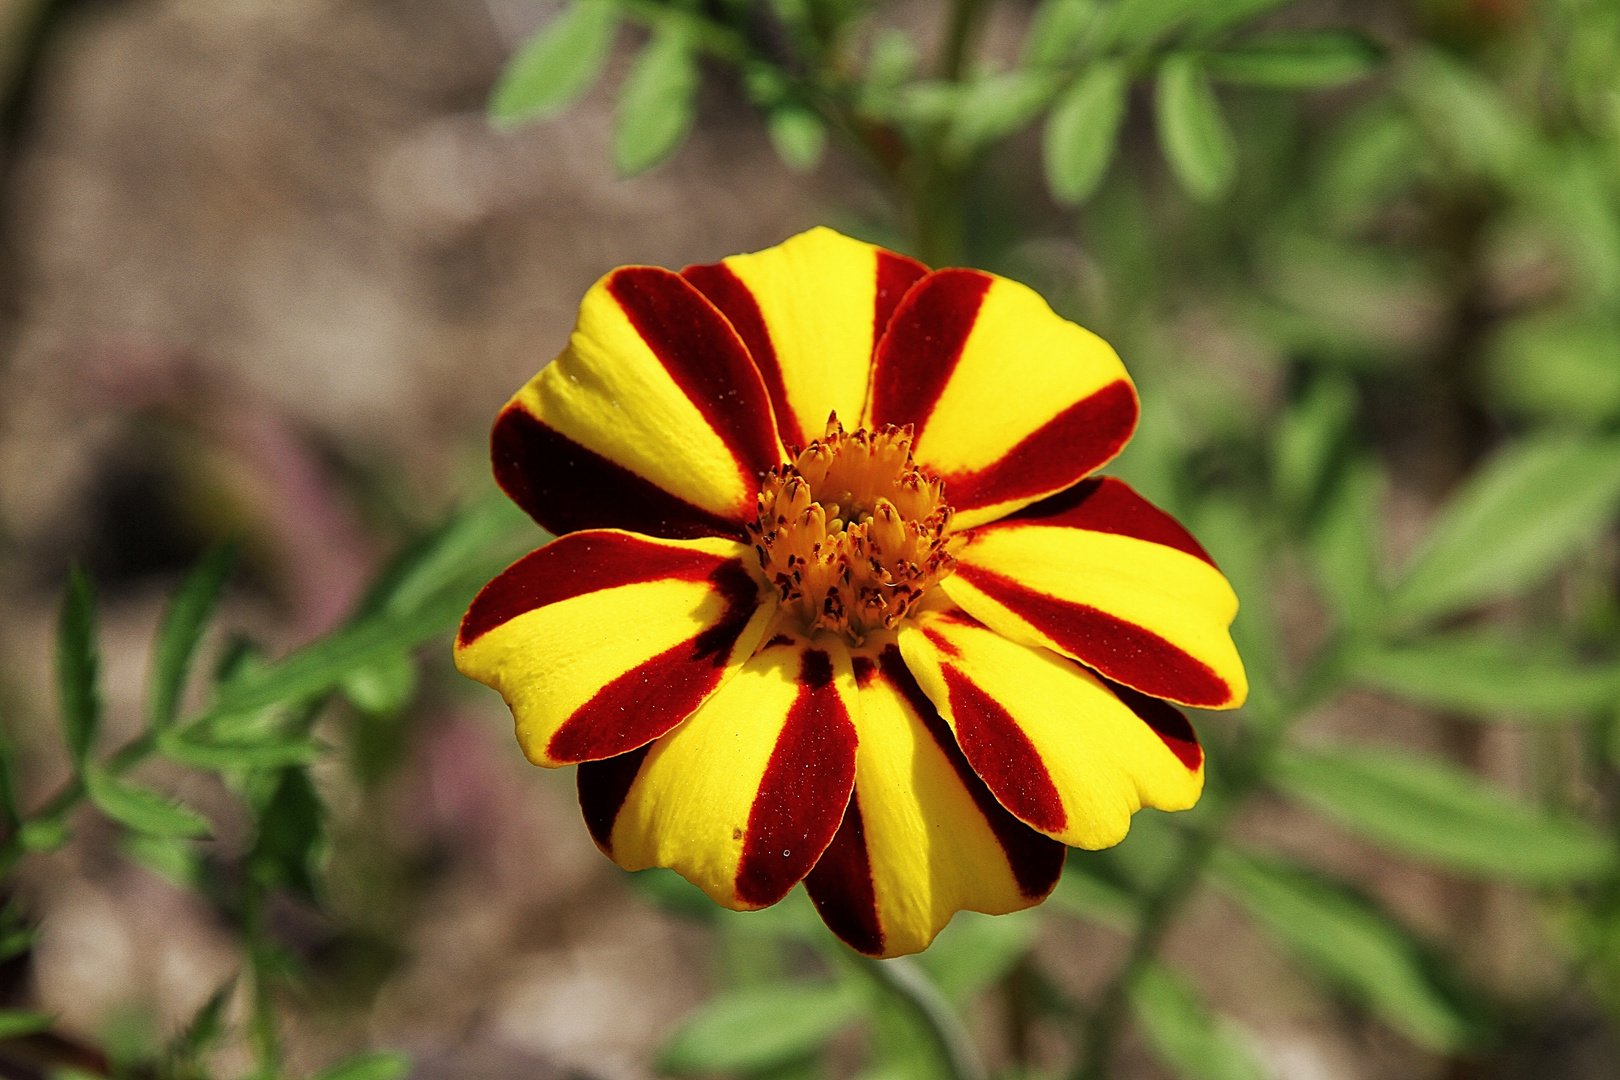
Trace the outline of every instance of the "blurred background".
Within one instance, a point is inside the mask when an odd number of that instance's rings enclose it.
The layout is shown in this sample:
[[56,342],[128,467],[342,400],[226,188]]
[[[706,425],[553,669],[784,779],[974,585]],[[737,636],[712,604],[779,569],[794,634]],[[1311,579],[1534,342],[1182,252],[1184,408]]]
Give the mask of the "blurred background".
[[[614,89],[647,37],[639,28],[618,35],[602,82],[561,115],[518,126],[491,124],[485,106],[511,55],[562,8],[539,0],[3,0],[0,104],[0,704],[24,808],[40,803],[67,778],[51,663],[58,604],[72,565],[97,583],[108,745],[138,736],[153,635],[167,596],[214,543],[239,537],[242,551],[201,654],[208,665],[243,634],[277,657],[341,626],[387,560],[454,510],[491,496],[485,438],[496,409],[564,344],[580,295],[604,271],[627,262],[679,267],[767,246],[817,222],[916,252],[893,194],[840,142],[785,166],[745,78],[707,61],[690,137],[652,172],[622,180],[613,168]],[[1435,584],[1388,639],[1410,646],[1417,626],[1508,634],[1439,664],[1395,647],[1297,715],[1303,745],[1366,743],[1439,759],[1615,841],[1615,505],[1620,489],[1606,433],[1620,416],[1620,8],[1565,0],[1308,0],[1251,7],[1261,29],[1352,28],[1383,57],[1330,89],[1237,84],[1219,90],[1236,164],[1214,191],[1165,139],[1149,83],[1129,91],[1112,160],[1078,209],[1048,193],[1052,151],[1029,118],[996,130],[961,178],[957,259],[1024,280],[1115,345],[1143,389],[1144,425],[1116,472],[1186,519],[1230,570],[1246,604],[1245,660],[1281,686],[1350,621],[1342,557],[1321,552],[1341,509],[1371,533],[1373,591],[1397,588],[1462,490],[1535,551],[1507,567],[1441,550],[1486,579]],[[498,697],[454,674],[442,637],[416,654],[414,690],[372,705],[353,685],[316,728],[333,750],[312,768],[326,813],[318,900],[277,894],[265,919],[296,973],[277,994],[288,1072],[303,1076],[366,1046],[409,1050],[417,1077],[642,1079],[664,1072],[736,1072],[659,1056],[685,1019],[720,990],[825,967],[792,937],[807,904],[748,923],[696,908],[668,881],[633,881],[596,852],[578,816],[571,775],[527,766]],[[1335,875],[1455,971],[1468,995],[1360,986],[1339,967],[1381,963],[1354,934],[1311,950],[1219,888],[1197,886],[1162,950],[1277,1080],[1620,1076],[1620,924],[1613,886],[1489,869],[1487,855],[1424,857],[1423,843],[1318,813],[1279,783],[1248,794],[1231,825],[1236,841]],[[120,829],[87,809],[72,816],[73,842],[22,861],[9,888],[32,942],[0,966],[0,1004],[52,1012],[56,1058],[0,1061],[5,1076],[143,1062],[239,969],[237,933],[215,899],[130,853]],[[1073,1055],[1061,1004],[1090,999],[1121,964],[1131,941],[1078,888],[993,932],[964,916],[922,961],[954,1000],[996,1075],[1059,1076]],[[218,776],[156,761],[139,774],[214,821],[208,857],[228,861],[254,827]],[[870,1075],[870,1032],[856,1023],[803,1057],[742,1069],[751,1076]],[[1028,64],[1032,2],[986,4],[973,41],[985,71]],[[856,54],[899,30],[925,58],[942,48],[943,4],[902,0],[863,21]],[[1115,1076],[1200,1076],[1135,1029],[1122,1035]],[[1521,439],[1538,440],[1507,519],[1478,478]],[[1397,1017],[1466,999],[1489,1015],[1480,1039]],[[1215,758],[1249,720],[1194,716]],[[251,1068],[249,1042],[229,1035],[213,1056],[217,1076]],[[1545,493],[1569,476],[1593,482],[1562,503]],[[1524,833],[1483,840],[1511,864]],[[544,539],[516,526],[517,552]]]

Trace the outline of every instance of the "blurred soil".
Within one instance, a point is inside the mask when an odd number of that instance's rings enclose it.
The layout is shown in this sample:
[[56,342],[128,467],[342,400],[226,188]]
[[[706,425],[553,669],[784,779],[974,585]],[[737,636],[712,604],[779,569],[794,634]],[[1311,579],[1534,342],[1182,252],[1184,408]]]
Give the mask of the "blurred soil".
[[[150,634],[166,588],[211,539],[244,532],[251,543],[223,623],[284,649],[333,625],[393,543],[487,481],[483,435],[498,406],[562,346],[579,296],[604,270],[627,261],[678,266],[764,246],[870,195],[836,160],[808,179],[785,173],[733,91],[711,79],[698,133],[674,161],[644,180],[617,181],[606,162],[611,98],[600,90],[560,121],[499,134],[480,109],[504,56],[553,6],[509,0],[106,0],[67,4],[37,77],[0,192],[9,257],[6,345],[0,364],[0,708],[23,743],[29,801],[61,779],[47,671],[54,602],[68,564],[87,564],[103,589],[110,742],[136,729]],[[710,988],[714,961],[708,933],[640,901],[589,843],[573,802],[571,775],[544,774],[522,762],[500,702],[428,657],[433,689],[411,721],[401,766],[371,792],[334,773],[334,901],[346,928],[289,907],[278,924],[322,974],[289,1008],[294,1068],[310,1070],[361,1044],[403,1045],[417,1054],[419,1078],[576,1076],[640,1080],[656,1043]],[[71,849],[28,866],[25,899],[43,920],[31,990],[68,1032],[96,1038],[135,1021],[169,1032],[234,971],[234,942],[205,904],[118,856],[111,833],[85,814]],[[1440,1077],[1442,1065],[1318,997],[1236,913],[1212,896],[1200,900],[1171,951],[1252,1027],[1282,1080]],[[1247,832],[1360,880],[1440,940],[1461,948],[1489,983],[1527,993],[1557,974],[1527,906],[1510,895],[1465,888],[1374,852],[1278,804],[1257,807]],[[1061,984],[1083,992],[1121,951],[1111,934],[1054,917],[1046,923],[1039,963]],[[1380,700],[1354,699],[1312,722],[1310,732],[1435,745],[1445,728]],[[218,819],[228,846],[231,798],[194,777],[152,772]],[[1492,733],[1481,746],[1482,765],[1511,781],[1526,773],[1524,747]],[[1004,1005],[992,994],[974,1016],[989,1045],[999,1045]],[[1428,504],[1397,491],[1390,512],[1410,533]],[[1281,616],[1307,633],[1320,622],[1303,589]],[[1130,1076],[1160,1076],[1140,1046],[1130,1047]],[[1055,1041],[1036,1030],[1036,1058]]]

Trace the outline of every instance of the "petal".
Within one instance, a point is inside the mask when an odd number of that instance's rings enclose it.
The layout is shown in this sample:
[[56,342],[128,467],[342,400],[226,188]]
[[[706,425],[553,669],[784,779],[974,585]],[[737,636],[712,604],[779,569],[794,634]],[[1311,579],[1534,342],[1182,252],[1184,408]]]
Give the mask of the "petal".
[[1125,837],[1131,815],[1143,806],[1176,811],[1195,805],[1203,785],[1203,758],[1190,725],[1174,708],[1127,691],[1123,696],[1081,666],[1049,651],[1012,642],[957,609],[926,612],[900,629],[901,654],[920,685],[950,725],[968,761],[1003,806],[1032,827],[1067,844],[1092,849],[1110,846]]
[[1201,547],[1182,527],[1115,478],[1090,480],[999,522],[977,529],[958,554],[956,573],[942,584],[949,597],[980,621],[1018,642],[1047,647],[1084,663],[1110,679],[1150,695],[1193,706],[1212,709],[1238,707],[1247,695],[1246,675],[1228,630],[1238,608],[1235,593]]
[[912,260],[820,226],[763,251],[726,258],[722,263],[687,267],[681,273],[723,311],[747,345],[768,387],[784,443],[801,447],[822,434],[830,413],[835,411],[851,426],[860,417],[868,386],[873,350],[904,292],[928,270]]
[[837,835],[806,880],[806,887],[827,925],[853,948],[872,956],[894,956],[922,951],[959,909],[1001,914],[1029,907],[1043,899],[1057,883],[1066,851],[1063,845],[1030,829],[1001,806],[972,769],[951,732],[906,667],[892,633],[872,636],[852,658],[860,694],[855,790]]
[[754,552],[742,544],[718,538],[689,541],[659,540],[619,531],[596,530],[569,534],[519,560],[480,591],[463,620],[455,647],[456,666],[465,674],[498,690],[513,710],[518,740],[532,762],[547,767],[620,755],[664,734],[691,714],[735,672],[758,645],[775,613],[774,591],[762,587],[746,567]]
[[606,275],[585,295],[568,347],[509,402],[497,419],[491,441],[496,478],[506,492],[548,530],[557,533],[596,527],[621,527],[661,536],[743,535],[742,523],[752,518],[761,477],[783,460],[766,389],[742,342],[719,311],[679,275],[657,267],[622,267]]
[[683,724],[652,744],[638,762],[627,757],[580,767],[578,780],[581,804],[598,845],[628,871],[661,865],[676,870],[724,906],[742,910],[767,906],[783,898],[817,862],[838,829],[853,787],[857,748],[855,682],[848,651],[840,639],[823,634],[812,640],[780,633],[743,666],[740,672]]
[[920,466],[943,477],[959,529],[981,524],[1070,486],[1117,455],[1134,430],[1139,410],[1134,388],[1114,351],[1095,335],[1056,315],[1035,291],[1017,282],[973,270],[954,269],[932,272],[905,294],[875,355],[867,425],[912,423],[918,428],[914,451]]

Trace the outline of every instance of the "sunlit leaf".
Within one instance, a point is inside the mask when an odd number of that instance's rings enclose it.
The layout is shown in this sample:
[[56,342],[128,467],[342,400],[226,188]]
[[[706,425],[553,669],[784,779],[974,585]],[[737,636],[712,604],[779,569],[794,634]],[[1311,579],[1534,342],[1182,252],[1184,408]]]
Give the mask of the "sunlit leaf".
[[373,663],[347,672],[340,681],[343,693],[356,708],[370,715],[390,716],[400,712],[411,700],[416,690],[416,664],[411,654],[403,652],[380,658]]
[[1160,964],[1150,964],[1134,978],[1129,989],[1131,1007],[1157,1057],[1183,1080],[1266,1080],[1268,1074],[1254,1057],[1251,1038],[1231,1019],[1214,1015],[1189,982]]
[[1259,35],[1205,56],[1205,65],[1211,76],[1220,81],[1244,85],[1280,88],[1317,88],[1335,86],[1360,78],[1377,69],[1383,62],[1384,50],[1358,31],[1328,29],[1308,32],[1278,32]]
[[1236,176],[1236,144],[1214,92],[1198,58],[1189,54],[1172,54],[1159,67],[1156,91],[1156,115],[1160,145],[1181,186],[1198,202],[1216,202],[1229,191]]
[[1101,6],[1096,0],[1044,0],[1035,12],[1024,40],[1021,64],[1027,67],[1060,67],[1071,61],[1087,32],[1094,24]]
[[1493,397],[1518,413],[1545,419],[1571,419],[1594,425],[1620,417],[1620,326],[1611,318],[1556,313],[1534,315],[1507,322],[1493,339],[1486,358],[1487,383]]
[[1022,70],[986,76],[966,85],[958,94],[945,142],[946,153],[955,160],[962,161],[994,142],[1018,131],[1030,123],[1048,101],[1056,85],[1053,77],[1043,73]]
[[824,153],[826,142],[826,125],[812,110],[797,106],[786,106],[772,111],[767,118],[767,131],[779,157],[793,170],[803,172],[812,170],[818,165]]
[[1589,543],[1610,523],[1620,502],[1620,438],[1573,439],[1549,435],[1522,439],[1496,454],[1447,503],[1416,557],[1410,563],[1391,600],[1395,614],[1412,619],[1434,617],[1508,596],[1546,577],[1562,560]]
[[858,1016],[866,999],[859,986],[843,982],[792,983],[752,988],[716,997],[683,1024],[662,1049],[658,1061],[660,1070],[674,1075],[751,1072],[784,1063],[815,1050]]
[[92,583],[82,571],[76,568],[70,574],[60,609],[56,645],[56,671],[64,739],[75,767],[82,768],[95,742],[100,726],[102,707],[99,684],[99,662],[96,644],[96,602]]
[[490,117],[505,126],[555,115],[586,93],[599,77],[612,46],[620,17],[616,0],[575,0],[524,44],[508,64],[494,88],[489,105]]
[[343,1061],[317,1074],[312,1080],[400,1080],[409,1073],[411,1066],[410,1055],[396,1051],[387,1051],[364,1054]]
[[1407,59],[1406,93],[1430,141],[1444,149],[1450,161],[1461,170],[1510,184],[1516,181],[1534,151],[1534,134],[1499,90],[1484,74],[1435,49],[1415,49]]
[[1209,0],[1117,0],[1099,17],[1092,45],[1097,50],[1112,48],[1128,50],[1152,44],[1163,39],[1187,22]]
[[161,877],[183,887],[195,887],[201,879],[201,863],[191,842],[184,839],[129,832],[122,838],[121,847],[126,855]]
[[1091,66],[1059,99],[1048,118],[1044,134],[1044,162],[1049,189],[1060,201],[1074,205],[1085,201],[1101,182],[1113,157],[1127,102],[1128,75],[1122,61],[1101,61]]
[[205,837],[212,831],[206,818],[180,803],[156,791],[92,767],[85,772],[86,788],[91,800],[107,817],[136,831],[158,837]]
[[1212,866],[1213,881],[1244,908],[1306,968],[1336,990],[1373,1010],[1388,1024],[1424,1046],[1439,1051],[1458,1051],[1478,1043],[1486,1032],[1479,1003],[1461,989],[1461,983],[1433,949],[1423,944],[1382,908],[1350,887],[1288,863],[1222,850]]
[[1529,883],[1554,884],[1595,878],[1612,870],[1616,859],[1613,843],[1584,822],[1539,811],[1473,774],[1448,763],[1412,752],[1362,746],[1283,751],[1276,759],[1275,782],[1290,795],[1372,840],[1458,871]]
[[1489,632],[1463,632],[1426,638],[1409,644],[1367,643],[1353,654],[1350,673],[1368,685],[1428,707],[1489,717],[1526,717],[1572,721],[1620,702],[1620,663],[1592,664],[1583,662],[1552,641],[1520,642]]
[[630,177],[646,172],[670,156],[683,143],[695,119],[700,70],[685,33],[671,26],[658,32],[634,60],[620,92],[612,134],[612,158],[620,175]]
[[225,544],[210,551],[187,578],[169,602],[159,629],[155,647],[148,701],[148,723],[153,730],[160,730],[170,725],[176,717],[195,652],[221,597],[225,583],[236,557],[235,545]]

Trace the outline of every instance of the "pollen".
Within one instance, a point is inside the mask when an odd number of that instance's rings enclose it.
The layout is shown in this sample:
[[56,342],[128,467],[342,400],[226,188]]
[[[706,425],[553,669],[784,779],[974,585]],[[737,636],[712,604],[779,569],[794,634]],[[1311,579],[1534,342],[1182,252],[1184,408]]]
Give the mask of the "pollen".
[[792,463],[776,467],[767,477],[758,496],[758,518],[747,527],[764,573],[777,589],[785,612],[806,630],[831,629],[858,645],[874,630],[892,628],[909,613],[932,587],[953,573],[955,538],[946,534],[953,511],[944,500],[944,481],[918,470],[910,453],[914,435],[912,425],[846,432],[833,413],[823,437],[797,453]]

